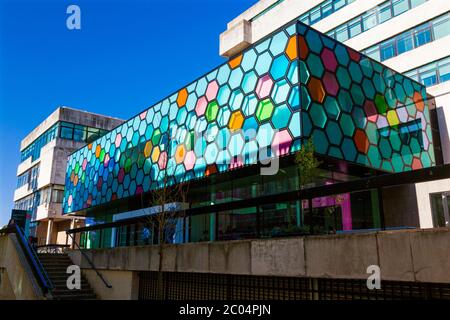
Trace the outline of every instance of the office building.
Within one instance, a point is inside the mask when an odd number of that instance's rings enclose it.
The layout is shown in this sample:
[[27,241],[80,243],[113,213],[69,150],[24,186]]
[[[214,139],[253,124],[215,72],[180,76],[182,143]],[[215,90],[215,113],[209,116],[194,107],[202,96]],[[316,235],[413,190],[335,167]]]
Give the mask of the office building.
[[51,244],[67,244],[67,237],[64,230],[85,224],[82,219],[72,219],[62,215],[62,204],[64,189],[65,173],[67,158],[72,152],[97,139],[123,122],[118,119],[99,115],[66,107],[59,107],[22,140],[20,148],[21,156],[17,171],[17,187],[14,193],[14,209],[29,211],[31,218],[31,236],[35,237],[38,245]]

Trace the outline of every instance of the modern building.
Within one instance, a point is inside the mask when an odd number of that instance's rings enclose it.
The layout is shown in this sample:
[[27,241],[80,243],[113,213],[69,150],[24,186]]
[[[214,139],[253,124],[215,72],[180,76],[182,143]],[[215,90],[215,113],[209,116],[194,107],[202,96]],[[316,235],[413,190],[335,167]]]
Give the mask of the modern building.
[[[86,217],[86,227],[70,231],[81,235],[81,245],[90,248],[158,243],[158,232],[164,232],[164,239],[171,243],[228,240],[295,235],[341,233],[384,228],[417,228],[421,226],[421,218],[418,212],[410,211],[410,194],[395,192],[410,177],[421,175],[423,180],[429,170],[442,161],[436,112],[433,97],[428,94],[424,85],[395,71],[299,21],[295,20],[269,33],[234,55],[225,63],[142,112],[93,142],[71,154],[68,160],[63,208],[64,214]],[[161,204],[154,202],[154,191],[181,184],[189,184],[189,190],[183,199],[178,199],[181,216],[167,225],[171,227],[159,231],[145,220],[157,214]],[[304,184],[295,161],[297,152],[311,140],[321,161],[320,172]],[[448,175],[449,171],[441,170],[435,177]],[[387,173],[393,174],[392,178],[385,179]]]
[[62,215],[62,204],[64,189],[66,161],[69,154],[100,137],[123,122],[118,119],[99,115],[65,107],[59,107],[23,139],[20,146],[21,160],[17,170],[17,187],[14,193],[14,209],[27,210],[31,218],[31,235],[36,236],[38,245],[51,244],[67,244],[65,230],[85,224],[80,218],[78,223],[73,219]]
[[[220,55],[230,57],[258,41],[286,23],[297,19],[319,31],[382,63],[388,67],[417,81],[427,87],[427,93],[435,97],[436,113],[440,130],[440,142],[442,149],[444,163],[450,163],[450,2],[446,0],[313,0],[307,1],[285,0],[262,0],[228,23],[227,30],[220,35]],[[450,180],[444,180],[402,186],[396,193],[411,194],[410,202],[416,203],[410,210],[420,214],[420,227],[425,228],[445,226],[445,221],[449,221],[450,187]],[[446,212],[446,220],[430,218],[437,212]]]
[[[326,19],[336,19],[335,28],[382,3],[378,1],[261,1],[229,24],[229,29],[221,36],[221,51],[229,60],[69,155],[67,161],[62,218],[85,220],[84,226],[72,226],[66,233],[74,235],[82,248],[92,249],[87,255],[81,250],[70,250],[64,260],[81,268],[86,277],[80,294],[92,296],[91,286],[102,299],[346,299],[450,299],[449,267],[450,228],[420,229],[448,225],[450,220],[445,190],[449,190],[450,164],[443,164],[446,140],[442,133],[442,108],[423,82],[424,77],[415,80],[339,41],[331,29],[319,31],[313,28]],[[432,2],[411,0],[385,4],[371,21],[374,30],[401,17],[406,3],[408,12]],[[51,268],[49,282],[61,283],[60,273],[54,267],[57,257],[46,254],[44,268]],[[380,267],[381,289],[371,290],[367,281],[373,267]],[[12,279],[28,268],[13,268],[5,253],[0,265]],[[15,236],[3,232],[0,236],[0,247],[10,248]],[[311,143],[319,166],[299,166],[299,162],[312,164]],[[439,69],[436,79],[445,80],[445,72]],[[168,218],[161,225],[162,209]]]

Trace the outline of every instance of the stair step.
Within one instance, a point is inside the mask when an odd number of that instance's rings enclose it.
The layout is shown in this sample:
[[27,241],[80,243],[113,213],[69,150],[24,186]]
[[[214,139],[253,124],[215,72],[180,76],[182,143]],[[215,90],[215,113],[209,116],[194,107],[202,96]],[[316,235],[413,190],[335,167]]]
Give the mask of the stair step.
[[96,300],[98,299],[96,295],[93,293],[89,293],[85,294],[68,294],[58,295],[54,296],[54,299],[57,300]]
[[70,256],[67,254],[55,254],[41,253],[36,254],[41,258],[67,258]]
[[38,257],[53,285],[52,295],[55,300],[61,300],[98,299],[98,298],[87,280],[83,274],[81,274],[81,289],[68,290],[66,283],[68,278],[71,274],[67,272],[67,268],[74,264],[67,254],[51,254],[43,253],[38,255]]
[[66,273],[67,271],[67,267],[63,267],[57,266],[48,267],[44,266],[44,270],[45,269],[47,273],[54,272],[58,272],[58,271]]
[[[64,285],[64,287],[67,281],[67,278],[55,278],[52,282],[53,286]],[[86,279],[82,277],[80,280],[80,281],[82,285],[84,284],[86,285],[90,283]]]
[[71,261],[69,257],[65,258],[60,258],[56,259],[46,258],[39,258],[39,261],[41,261],[41,263],[72,263],[72,259]]
[[52,295],[56,296],[65,295],[69,295],[90,294],[95,294],[93,290],[91,288],[87,288],[75,289],[71,290],[67,288],[57,288],[52,290]]
[[67,268],[71,265],[49,265],[43,264],[44,269],[56,269],[67,270]]

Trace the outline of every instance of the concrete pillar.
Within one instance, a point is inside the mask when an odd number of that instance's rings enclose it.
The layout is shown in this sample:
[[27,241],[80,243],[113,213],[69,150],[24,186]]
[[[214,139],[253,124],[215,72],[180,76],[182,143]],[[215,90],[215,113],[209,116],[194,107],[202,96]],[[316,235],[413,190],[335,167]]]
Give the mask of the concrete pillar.
[[48,221],[47,230],[46,243],[47,245],[51,243],[52,234],[53,228],[53,219],[49,219]]
[[[66,234],[67,240],[67,244],[71,246],[72,249],[73,247],[73,241],[71,237],[68,237],[70,236]],[[70,229],[74,229],[75,227],[75,219],[71,219],[70,224],[69,230]]]

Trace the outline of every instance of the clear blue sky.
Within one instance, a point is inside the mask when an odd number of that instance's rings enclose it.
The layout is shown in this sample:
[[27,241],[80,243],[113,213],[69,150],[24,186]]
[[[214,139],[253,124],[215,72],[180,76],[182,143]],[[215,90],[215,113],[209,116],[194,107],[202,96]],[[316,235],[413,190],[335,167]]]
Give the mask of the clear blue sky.
[[[45,0],[0,0],[0,226],[8,222],[16,180],[16,169],[19,162],[19,141],[61,104],[111,116],[127,119],[220,64],[224,60],[218,54],[219,34],[226,29],[226,23],[256,2],[256,0],[124,0],[120,1],[92,0]],[[81,30],[70,31],[66,27],[66,7],[72,3],[81,7]]]

